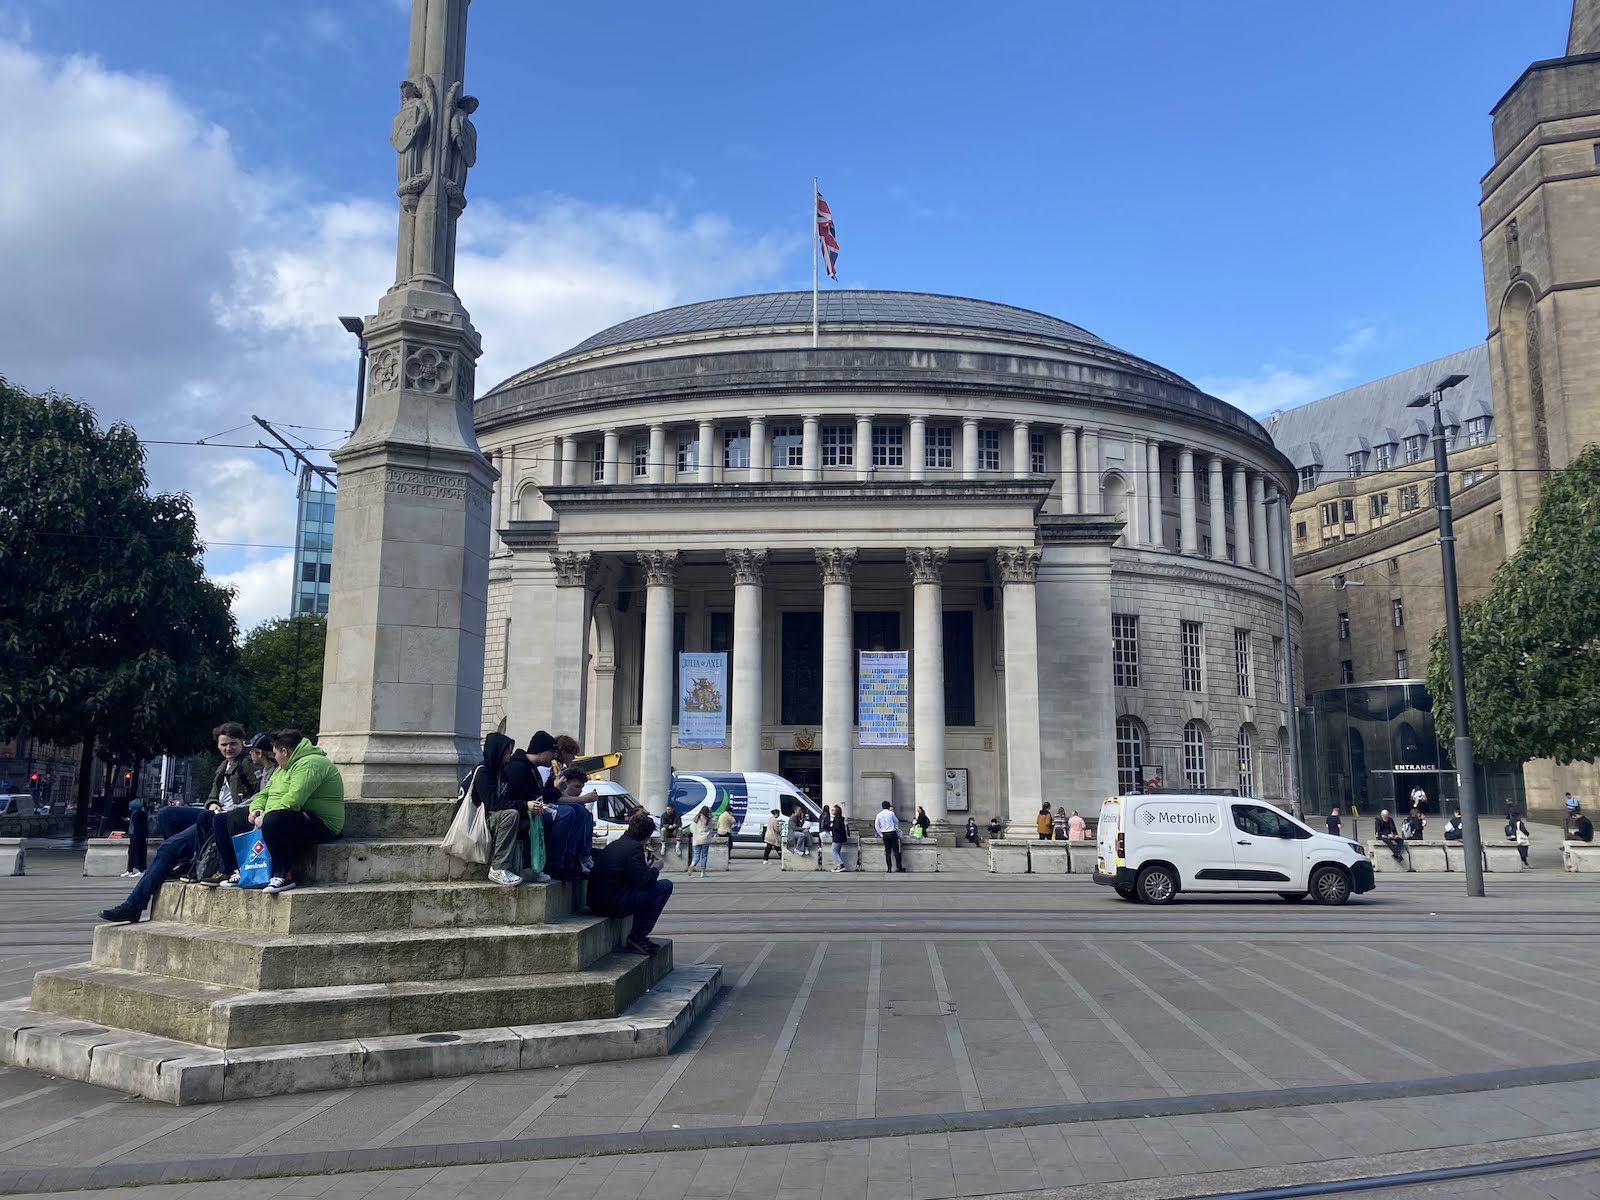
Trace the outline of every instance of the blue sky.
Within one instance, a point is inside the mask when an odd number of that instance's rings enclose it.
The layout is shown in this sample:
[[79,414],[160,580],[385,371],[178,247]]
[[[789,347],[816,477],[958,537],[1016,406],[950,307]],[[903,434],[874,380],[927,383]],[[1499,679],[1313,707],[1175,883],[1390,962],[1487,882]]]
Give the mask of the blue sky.
[[[868,4],[819,10],[746,3],[563,5],[481,0],[472,6],[467,89],[479,96],[480,164],[470,179],[459,286],[487,341],[481,386],[629,314],[711,295],[810,285],[809,178],[819,174],[843,242],[840,285],[949,292],[1000,300],[1063,316],[1258,413],[1327,393],[1468,345],[1486,332],[1477,237],[1478,180],[1491,163],[1488,110],[1530,61],[1562,53],[1570,7],[1564,0],[1529,0],[1518,17],[1481,0],[1349,0],[1335,7],[1265,3]],[[37,115],[2,151],[28,168],[0,185],[13,250],[47,282],[40,295],[0,299],[1,372],[29,386],[70,389],[153,437],[219,432],[257,412],[336,430],[350,390],[350,341],[333,320],[343,311],[370,311],[385,283],[395,167],[386,136],[404,66],[407,5],[395,0],[215,4],[191,0],[0,0],[0,104]],[[215,543],[213,570],[267,594],[286,539],[280,515],[220,512],[208,493],[201,517]],[[287,493],[258,455],[179,449],[152,457],[159,483],[262,501]]]

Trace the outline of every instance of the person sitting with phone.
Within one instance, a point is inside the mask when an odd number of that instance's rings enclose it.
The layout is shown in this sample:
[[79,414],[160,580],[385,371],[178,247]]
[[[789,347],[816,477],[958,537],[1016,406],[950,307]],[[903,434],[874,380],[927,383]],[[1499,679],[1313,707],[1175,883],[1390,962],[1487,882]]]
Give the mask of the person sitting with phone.
[[588,907],[593,914],[610,917],[632,917],[632,928],[624,943],[627,949],[642,955],[653,955],[660,946],[648,938],[672,893],[672,880],[660,878],[660,867],[648,844],[656,829],[656,823],[648,813],[638,812],[630,819],[626,832],[595,855],[587,886]]

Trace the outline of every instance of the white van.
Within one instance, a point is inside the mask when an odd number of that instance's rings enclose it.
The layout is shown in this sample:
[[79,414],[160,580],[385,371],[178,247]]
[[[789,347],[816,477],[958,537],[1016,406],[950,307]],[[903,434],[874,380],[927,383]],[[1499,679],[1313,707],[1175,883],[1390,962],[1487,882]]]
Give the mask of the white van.
[[672,777],[669,802],[687,824],[700,807],[709,806],[716,815],[725,806],[735,815],[734,841],[744,843],[760,843],[773,808],[780,812],[780,826],[786,830],[789,818],[798,805],[807,815],[807,823],[814,836],[821,808],[795,784],[777,774],[761,772],[677,772]]
[[1103,804],[1098,825],[1098,859],[1093,881],[1113,888],[1122,898],[1166,905],[1180,892],[1269,892],[1295,902],[1310,894],[1318,903],[1336,905],[1374,888],[1374,868],[1359,843],[1314,831],[1279,808],[1259,800],[1221,795],[1157,794],[1108,798]]
[[604,780],[592,780],[585,783],[579,797],[587,806],[595,821],[593,839],[595,847],[607,845],[625,832],[632,816],[642,810],[642,806],[619,784]]

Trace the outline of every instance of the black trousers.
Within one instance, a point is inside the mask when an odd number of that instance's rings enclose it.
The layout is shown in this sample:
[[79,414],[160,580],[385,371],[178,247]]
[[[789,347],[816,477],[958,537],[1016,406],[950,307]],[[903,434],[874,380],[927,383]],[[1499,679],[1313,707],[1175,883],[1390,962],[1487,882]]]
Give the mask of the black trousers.
[[265,813],[261,829],[262,837],[272,861],[272,873],[276,876],[289,878],[293,876],[305,853],[316,845],[334,840],[337,836],[321,820],[304,811],[279,809]]
[[900,837],[898,832],[884,832],[882,836],[887,871],[904,870],[901,853]]

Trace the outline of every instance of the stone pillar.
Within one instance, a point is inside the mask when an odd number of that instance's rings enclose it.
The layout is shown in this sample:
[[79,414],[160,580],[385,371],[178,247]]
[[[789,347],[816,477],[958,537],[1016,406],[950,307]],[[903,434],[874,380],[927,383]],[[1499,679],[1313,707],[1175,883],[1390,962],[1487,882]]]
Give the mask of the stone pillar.
[[670,787],[673,714],[674,710],[673,627],[675,573],[683,557],[676,551],[640,551],[637,556],[646,574],[646,601],[644,634],[643,697],[641,708],[640,788],[637,798],[653,816],[665,811]]
[[962,424],[961,470],[963,480],[972,480],[978,477],[978,458],[977,435],[979,426],[977,417],[964,417]]
[[1013,421],[1013,477],[1020,479],[1029,477],[1031,473],[1031,455],[1030,426],[1027,421]]
[[587,687],[589,674],[589,653],[595,565],[590,552],[559,551],[549,554],[555,573],[555,602],[551,623],[555,632],[553,647],[553,670],[543,683],[549,690],[549,730],[554,733],[569,733],[586,746]]
[[1149,544],[1156,548],[1165,548],[1165,541],[1163,511],[1164,495],[1161,466],[1160,443],[1152,438],[1147,445],[1147,478],[1149,482]]
[[750,432],[749,465],[748,478],[750,482],[765,482],[768,478],[768,444],[766,422],[764,417],[752,417],[749,428]]
[[568,435],[561,440],[560,482],[561,486],[575,486],[578,480],[578,439],[574,436]]
[[1101,488],[1101,456],[1098,430],[1087,428],[1082,432],[1081,443],[1083,498],[1083,513],[1100,513],[1104,511]]
[[705,484],[713,482],[715,478],[716,451],[715,442],[715,422],[703,420],[699,422],[698,439],[698,482]]
[[602,459],[602,482],[608,486],[616,485],[619,481],[620,434],[618,430],[612,428],[604,431]]
[[823,801],[839,805],[846,817],[866,817],[855,810],[853,754],[855,693],[851,575],[856,555],[855,549],[828,548],[815,550],[822,576],[823,638],[823,701],[821,739]]
[[854,455],[856,480],[863,483],[869,478],[872,466],[872,414],[858,414],[855,422]]
[[923,807],[933,822],[945,821],[945,724],[942,625],[942,576],[948,552],[945,548],[923,547],[905,551],[913,580],[914,603],[913,624],[913,722],[915,803]]
[[1133,547],[1143,546],[1147,540],[1148,509],[1146,495],[1148,488],[1144,475],[1144,438],[1130,437],[1128,443],[1127,462],[1128,490],[1127,498],[1129,517],[1127,529],[1128,546]]
[[1248,509],[1249,495],[1246,473],[1242,464],[1235,464],[1232,476],[1233,501],[1232,506],[1232,521],[1235,545],[1236,561],[1240,566],[1248,566],[1251,560],[1250,525]]
[[1264,571],[1268,570],[1267,537],[1267,518],[1265,484],[1265,478],[1259,474],[1255,474],[1250,481],[1252,524],[1254,541],[1249,563],[1257,570]]
[[907,463],[907,477],[913,481],[923,481],[926,476],[926,432],[927,418],[925,414],[912,414],[909,419],[909,441]]
[[1275,487],[1268,490],[1268,523],[1267,544],[1270,573],[1276,577],[1282,578],[1283,571],[1282,554],[1282,522],[1284,518],[1284,504],[1280,493]]
[[497,551],[500,543],[499,534],[503,521],[504,494],[512,482],[505,477],[505,451],[493,451],[487,456],[491,469],[495,472],[496,482],[492,485],[491,498],[489,551],[491,555]]
[[1221,457],[1213,455],[1208,457],[1208,472],[1210,499],[1209,510],[1209,532],[1212,543],[1211,560],[1226,561],[1226,507],[1224,502],[1223,469]]
[[1197,554],[1199,550],[1196,513],[1196,492],[1193,451],[1188,448],[1181,448],[1178,465],[1180,496],[1180,549],[1183,554]]
[[761,770],[762,689],[763,599],[764,574],[768,556],[766,550],[738,549],[725,551],[727,560],[734,568],[734,642],[732,656],[732,716],[730,769],[737,772]]
[[664,425],[658,423],[649,426],[649,439],[647,475],[648,482],[652,484],[660,484],[665,482],[666,463],[667,458],[666,433]]
[[999,550],[997,555],[1002,593],[1002,611],[1004,638],[1007,786],[1010,803],[1013,809],[1023,803],[1036,810],[1043,795],[1041,755],[1036,575],[1042,552],[1027,546]]
[[1062,426],[1060,434],[1061,466],[1059,491],[1060,512],[1067,514],[1075,514],[1081,511],[1081,489],[1077,430],[1069,426]]
[[821,461],[820,450],[819,415],[809,414],[804,417],[802,450],[804,482],[815,482],[821,479]]

